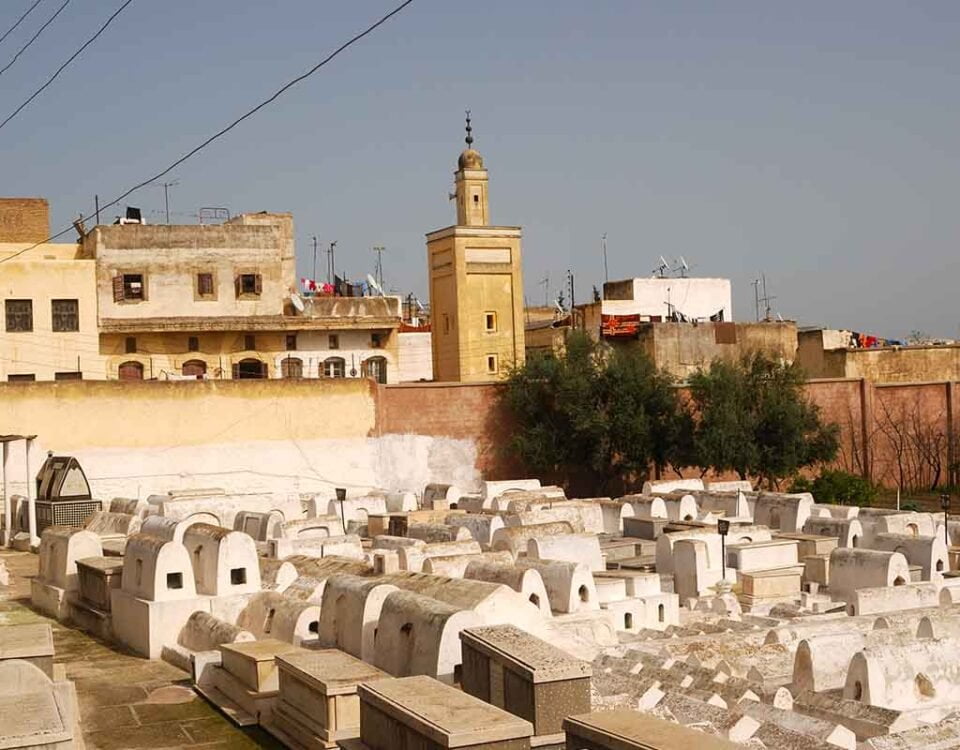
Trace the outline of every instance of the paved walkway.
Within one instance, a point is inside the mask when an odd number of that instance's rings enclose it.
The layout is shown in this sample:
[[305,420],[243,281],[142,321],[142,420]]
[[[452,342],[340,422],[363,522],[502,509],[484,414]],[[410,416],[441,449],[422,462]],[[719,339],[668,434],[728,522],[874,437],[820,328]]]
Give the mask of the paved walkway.
[[56,662],[65,665],[67,677],[76,684],[86,747],[91,750],[110,750],[158,748],[283,748],[262,730],[240,730],[193,692],[186,673],[164,662],[146,660],[133,655],[118,646],[100,641],[82,631],[66,627],[32,610],[29,605],[30,578],[37,574],[38,558],[35,554],[3,551],[0,556],[11,572],[11,587],[0,587],[0,625],[49,622],[53,628]]

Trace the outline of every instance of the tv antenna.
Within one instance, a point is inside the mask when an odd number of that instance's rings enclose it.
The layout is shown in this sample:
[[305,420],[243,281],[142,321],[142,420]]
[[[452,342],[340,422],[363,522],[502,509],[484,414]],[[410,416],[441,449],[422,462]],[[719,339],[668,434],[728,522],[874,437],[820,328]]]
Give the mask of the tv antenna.
[[604,278],[605,282],[609,280],[608,268],[607,255],[607,234],[608,233],[604,232],[601,237],[601,243],[602,253],[604,268]]
[[550,306],[549,299],[550,282],[549,271],[544,278],[537,283],[544,287],[544,298],[545,302],[543,306],[548,307]]
[[771,320],[772,308],[770,303],[777,297],[768,295],[765,274],[761,274],[761,279],[760,283],[762,288],[763,295],[760,297],[760,301],[764,303],[764,322],[770,322]]
[[662,255],[659,258],[659,264],[652,272],[655,276],[659,276],[661,278],[666,278],[666,273],[670,270],[670,266]]
[[381,297],[382,295],[382,290],[384,286],[383,273],[382,255],[386,248],[378,245],[372,248],[377,255],[374,277],[375,277],[381,290]]

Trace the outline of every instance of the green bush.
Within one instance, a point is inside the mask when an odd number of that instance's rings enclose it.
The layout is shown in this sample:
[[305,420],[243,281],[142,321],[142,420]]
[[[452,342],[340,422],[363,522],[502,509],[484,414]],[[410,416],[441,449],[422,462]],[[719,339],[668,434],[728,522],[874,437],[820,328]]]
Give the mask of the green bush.
[[811,492],[817,503],[864,506],[870,506],[878,495],[878,490],[868,481],[861,477],[842,470],[824,470],[814,481],[801,477],[795,479],[790,488],[790,492]]

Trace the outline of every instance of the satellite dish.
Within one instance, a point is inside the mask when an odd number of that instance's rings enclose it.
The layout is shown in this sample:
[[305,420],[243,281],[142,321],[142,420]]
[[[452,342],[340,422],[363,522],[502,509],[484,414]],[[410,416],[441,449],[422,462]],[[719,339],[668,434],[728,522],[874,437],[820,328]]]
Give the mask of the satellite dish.
[[369,286],[381,297],[385,296],[383,289],[373,276],[368,273],[366,277]]
[[303,301],[299,295],[295,292],[291,294],[290,300],[293,306],[300,313],[304,312],[305,306]]

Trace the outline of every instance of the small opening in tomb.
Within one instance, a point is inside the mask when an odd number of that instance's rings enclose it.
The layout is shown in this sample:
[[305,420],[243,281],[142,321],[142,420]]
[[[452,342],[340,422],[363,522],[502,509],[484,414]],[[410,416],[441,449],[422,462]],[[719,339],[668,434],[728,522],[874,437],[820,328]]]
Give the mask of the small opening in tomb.
[[863,696],[863,691],[862,684],[857,680],[854,685],[854,700],[862,700]]
[[453,678],[455,684],[460,684],[462,681],[462,664],[458,664],[454,666]]
[[587,587],[584,585],[580,585],[578,592],[580,601],[585,603],[589,601],[589,593]]
[[143,562],[142,559],[136,559],[136,581],[137,585],[141,585],[142,583]]
[[853,535],[851,543],[853,548],[858,548],[860,539],[859,535]]
[[319,621],[312,621],[309,625],[308,629],[311,634],[319,634]]
[[624,628],[627,630],[631,630],[633,627],[633,617],[631,613],[624,613]]
[[662,623],[665,621],[665,607],[662,603],[658,605],[658,621]]
[[167,588],[171,590],[183,589],[183,577],[181,572],[177,572],[175,573],[168,573],[166,577],[167,584]]
[[400,631],[405,635],[409,636],[412,631],[412,623],[406,623],[401,627]]
[[919,529],[918,524],[910,523],[905,526],[908,534],[915,537],[919,535]]
[[944,570],[944,564],[943,560],[937,560],[936,565],[936,571],[939,572],[943,572]]
[[530,603],[538,607],[540,606],[540,600],[537,594],[531,594],[529,598]]
[[695,520],[693,516],[689,514],[685,515],[683,520],[688,522],[691,521]]
[[241,585],[246,584],[247,581],[246,568],[235,568],[230,570],[230,579],[232,585]]
[[263,630],[264,634],[270,634],[272,628],[272,624],[275,616],[275,609],[270,609],[267,614],[264,625]]
[[898,576],[894,579],[893,584],[895,586],[901,586],[905,585],[906,582],[903,577],[899,576]]
[[374,641],[376,641],[378,634],[378,628],[375,628],[373,633],[373,637]]

